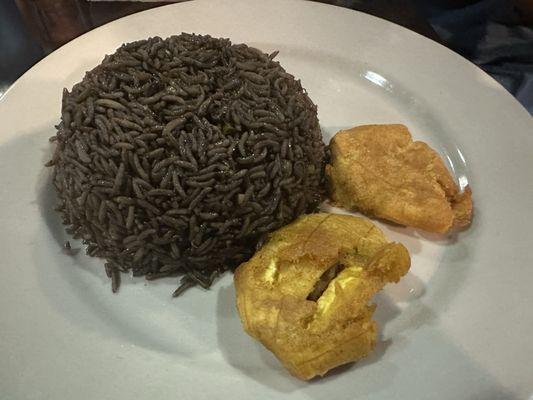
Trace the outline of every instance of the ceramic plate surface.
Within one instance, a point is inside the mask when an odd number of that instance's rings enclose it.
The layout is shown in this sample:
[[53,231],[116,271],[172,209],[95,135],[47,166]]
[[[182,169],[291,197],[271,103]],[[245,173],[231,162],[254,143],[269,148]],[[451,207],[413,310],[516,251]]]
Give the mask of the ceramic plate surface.
[[[78,38],[45,58],[19,79],[0,101],[0,354],[0,398],[5,399],[253,399],[287,398],[292,399],[529,399],[533,394],[533,267],[531,223],[533,200],[533,126],[530,115],[495,81],[467,61],[443,47],[399,26],[350,10],[303,1],[201,0],[159,8],[118,20]],[[279,50],[279,62],[300,79],[319,108],[319,116],[326,142],[338,129],[366,123],[405,123],[417,139],[427,141],[442,154],[460,185],[473,188],[475,207],[474,225],[458,235],[442,236],[381,224],[388,238],[404,243],[412,255],[412,269],[400,284],[388,287],[376,298],[380,340],[375,352],[362,362],[306,384],[290,376],[269,352],[242,332],[230,273],[208,291],[193,289],[177,300],[170,297],[177,280],[167,279],[151,283],[125,276],[119,295],[112,294],[100,260],[87,257],[78,242],[72,244],[79,250],[73,257],[63,253],[62,244],[68,239],[53,208],[55,200],[50,184],[50,171],[42,167],[52,151],[48,141],[59,119],[62,88],[69,88],[122,43],[157,35],[164,37],[184,31],[208,34],[250,44],[266,52]]]

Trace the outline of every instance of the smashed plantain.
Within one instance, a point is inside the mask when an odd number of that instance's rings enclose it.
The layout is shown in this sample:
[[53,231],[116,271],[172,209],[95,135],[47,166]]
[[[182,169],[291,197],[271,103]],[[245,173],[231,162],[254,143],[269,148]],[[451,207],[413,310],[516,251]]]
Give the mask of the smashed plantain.
[[331,164],[326,166],[332,200],[340,206],[401,224],[439,233],[447,232],[454,226],[464,227],[470,224],[472,216],[472,204],[471,191],[468,187],[461,193],[438,153],[423,142],[413,140],[407,128],[402,125],[366,125],[338,132],[331,141]]
[[321,213],[302,216],[294,222],[271,234],[266,244],[247,262],[239,266],[234,275],[237,297],[237,306],[245,331],[272,351],[289,371],[298,378],[306,380],[323,375],[334,367],[361,359],[370,353],[375,346],[378,326],[371,319],[375,306],[369,304],[370,298],[388,282],[397,282],[410,268],[410,258],[405,246],[395,243],[387,243],[381,231],[368,220],[353,216]]

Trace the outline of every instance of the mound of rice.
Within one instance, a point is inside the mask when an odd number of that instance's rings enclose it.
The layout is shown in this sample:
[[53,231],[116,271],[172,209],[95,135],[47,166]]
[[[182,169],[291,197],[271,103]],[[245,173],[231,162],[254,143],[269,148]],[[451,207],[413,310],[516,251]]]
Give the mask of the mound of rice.
[[118,289],[120,272],[131,271],[135,277],[145,275],[147,279],[183,275],[176,295],[195,283],[207,288],[222,271],[233,268],[251,256],[259,240],[267,233],[287,224],[302,213],[314,211],[320,201],[325,153],[315,106],[297,80],[273,60],[276,54],[268,55],[243,44],[234,45],[228,40],[198,35],[182,34],[164,39],[157,37],[123,45],[84,77],[70,92],[64,90],[61,122],[55,137],[56,151],[50,163],[54,168],[54,182],[59,198],[59,209],[69,232],[86,243],[88,255],[106,258],[106,271],[113,280],[113,291]]

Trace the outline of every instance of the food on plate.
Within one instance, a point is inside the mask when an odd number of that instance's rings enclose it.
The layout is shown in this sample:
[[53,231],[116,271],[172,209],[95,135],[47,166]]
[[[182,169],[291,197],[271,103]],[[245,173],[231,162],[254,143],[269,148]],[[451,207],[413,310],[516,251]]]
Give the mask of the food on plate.
[[325,154],[315,106],[299,82],[274,59],[277,53],[267,54],[243,44],[232,44],[229,40],[191,34],[182,34],[163,39],[156,37],[122,45],[114,54],[108,56],[69,91],[63,93],[61,122],[55,137],[56,151],[50,163],[54,169],[53,180],[59,199],[59,209],[69,232],[86,242],[88,255],[106,258],[106,271],[113,280],[114,291],[118,288],[120,271],[150,279],[185,274],[175,295],[195,283],[207,288],[217,274],[249,258],[259,238],[291,221],[302,213],[313,211],[320,203]]
[[455,226],[464,227],[470,224],[472,216],[472,204],[471,191],[468,186],[461,192],[438,153],[422,141],[413,141],[410,133],[404,125],[365,125],[338,132],[330,142],[331,164],[326,166],[326,172],[329,182],[331,198],[337,204],[343,207],[360,211],[365,214],[433,232],[443,233]]
[[410,268],[410,255],[402,244],[388,243],[380,230],[369,220],[354,216],[318,213],[299,217],[296,221],[270,234],[269,239],[250,260],[242,264],[236,269],[234,277],[238,309],[245,331],[272,351],[289,371],[299,378],[307,380],[320,375],[337,366],[361,359],[371,352],[376,342],[377,324],[371,319],[375,306],[368,304],[373,295],[389,282],[397,282]]

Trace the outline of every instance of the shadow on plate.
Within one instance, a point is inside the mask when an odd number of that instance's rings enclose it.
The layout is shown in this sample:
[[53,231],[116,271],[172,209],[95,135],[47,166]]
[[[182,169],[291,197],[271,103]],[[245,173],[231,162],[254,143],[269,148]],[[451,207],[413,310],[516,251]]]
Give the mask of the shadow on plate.
[[[49,135],[43,134],[16,139],[13,143],[13,152],[6,157],[16,157],[25,154],[19,149],[38,148],[42,159],[37,166],[34,190],[35,196],[33,204],[38,215],[35,244],[32,249],[35,273],[41,293],[54,309],[76,326],[107,339],[115,338],[127,354],[129,346],[143,348],[163,353],[189,357],[214,349],[214,340],[209,339],[208,335],[197,335],[188,325],[203,327],[205,314],[215,307],[215,299],[210,300],[212,305],[202,304],[194,308],[196,296],[188,296],[178,300],[172,299],[171,294],[175,287],[176,277],[148,283],[142,278],[133,278],[123,273],[120,293],[112,294],[109,280],[104,271],[102,259],[90,257],[85,254],[85,246],[78,240],[73,240],[66,232],[59,213],[53,211],[57,204],[57,197],[52,182],[52,169],[43,167],[52,152],[46,141]],[[67,251],[64,246],[66,241],[70,242],[72,250]],[[180,329],[185,331],[177,337]],[[204,292],[195,295],[205,296]]]
[[[217,334],[219,346],[226,361],[237,370],[261,384],[281,393],[289,393],[304,388],[333,382],[348,372],[355,373],[360,369],[378,362],[388,364],[381,360],[391,344],[392,340],[379,340],[374,351],[366,358],[357,363],[344,365],[333,369],[321,378],[315,378],[308,382],[301,381],[289,374],[289,373],[271,352],[244,332],[238,314],[235,303],[235,290],[233,284],[220,288],[218,295],[217,312]],[[380,314],[375,316],[381,328],[388,320],[396,317],[400,311],[393,302],[385,298],[380,300]],[[358,394],[370,393],[377,389],[370,382],[368,387],[357,389]],[[382,376],[378,385],[382,385],[393,379],[394,373]],[[394,368],[386,369],[392,372]]]
[[[38,182],[38,187],[36,188],[37,202],[42,219],[46,225],[57,246],[57,252],[72,257],[77,266],[97,277],[103,282],[107,282],[110,280],[104,274],[98,273],[94,266],[84,261],[84,257],[90,260],[85,253],[85,247],[80,240],[76,240],[66,233],[65,227],[61,222],[61,214],[55,210],[58,204],[57,195],[52,183],[52,169],[43,167]],[[69,250],[64,247],[67,241],[72,249]],[[102,259],[102,269],[104,262]]]

